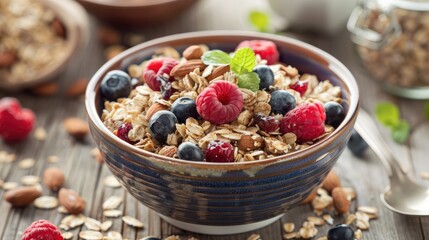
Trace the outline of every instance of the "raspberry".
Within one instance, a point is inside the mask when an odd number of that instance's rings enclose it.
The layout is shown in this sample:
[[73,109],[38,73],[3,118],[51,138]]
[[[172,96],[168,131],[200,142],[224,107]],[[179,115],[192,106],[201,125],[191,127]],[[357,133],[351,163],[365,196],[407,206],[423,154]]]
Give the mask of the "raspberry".
[[277,120],[274,116],[267,116],[260,114],[256,114],[254,118],[255,122],[259,127],[260,129],[266,133],[276,132],[279,130],[280,122],[281,121]]
[[129,138],[128,136],[129,130],[130,132],[133,128],[132,124],[130,123],[123,123],[118,129],[116,135],[121,139],[124,141],[129,142],[127,143],[132,143]]
[[306,93],[308,86],[308,81],[299,81],[289,86],[292,89],[300,93],[300,96],[302,96]]
[[233,146],[229,143],[221,140],[214,140],[209,143],[205,154],[206,160],[208,162],[233,162],[234,160],[234,150]]
[[280,130],[283,134],[291,132],[295,134],[300,142],[310,141],[322,135],[325,131],[324,124],[326,117],[326,115],[322,104],[317,102],[315,103],[303,103],[287,113],[282,120],[280,126]]
[[[162,58],[156,58],[149,61],[145,67],[143,71],[143,79],[150,88],[155,91],[160,91],[160,83],[157,79],[158,76],[162,76],[164,74],[170,74],[171,70],[174,66],[178,64],[177,60],[169,57],[166,57]],[[170,78],[170,82],[174,80],[174,78]]]
[[46,220],[40,220],[33,222],[30,226],[26,228],[24,232],[21,240],[63,240],[63,238],[59,229],[54,225],[48,221]]
[[14,142],[24,140],[29,134],[33,128],[35,120],[35,115],[31,110],[27,109],[21,109],[19,103],[16,99],[10,98],[4,98],[0,100],[0,136],[7,142]]
[[262,40],[251,40],[247,41],[244,41],[239,44],[237,48],[238,49],[244,47],[250,47],[255,53],[260,55],[261,59],[263,59],[267,60],[267,65],[272,65],[278,62],[279,60],[279,53],[276,46],[272,41]]
[[215,124],[223,124],[231,122],[236,120],[242,109],[243,105],[243,98],[241,93],[237,86],[227,81],[221,80],[213,83],[205,89],[196,99],[197,111],[203,119]]

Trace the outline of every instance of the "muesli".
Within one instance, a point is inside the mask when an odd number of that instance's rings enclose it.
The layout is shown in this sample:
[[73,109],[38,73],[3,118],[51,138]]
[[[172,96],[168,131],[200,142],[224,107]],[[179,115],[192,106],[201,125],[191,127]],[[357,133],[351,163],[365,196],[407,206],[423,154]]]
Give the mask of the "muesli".
[[100,90],[105,100],[105,106],[101,118],[107,128],[121,139],[139,148],[165,156],[194,161],[223,162],[238,162],[258,160],[274,157],[308,147],[331,133],[344,119],[345,111],[342,106],[341,90],[339,86],[335,86],[328,80],[320,80],[314,75],[299,72],[295,67],[279,63],[279,53],[275,44],[271,41],[259,40],[249,40],[239,44],[234,53],[228,53],[202,45],[191,45],[181,54],[173,48],[159,49],[152,58],[138,65],[129,65],[128,73],[118,70],[110,71],[103,79]]

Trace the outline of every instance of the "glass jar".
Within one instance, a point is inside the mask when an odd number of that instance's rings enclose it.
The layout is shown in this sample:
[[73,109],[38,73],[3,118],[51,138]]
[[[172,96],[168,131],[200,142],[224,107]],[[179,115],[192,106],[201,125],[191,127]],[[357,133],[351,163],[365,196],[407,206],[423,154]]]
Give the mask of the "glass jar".
[[386,91],[399,96],[416,99],[425,99],[429,98],[429,0],[364,0],[355,8],[350,17],[348,22],[347,27],[351,34],[352,41],[356,44],[357,50],[363,64],[368,70],[382,85]]

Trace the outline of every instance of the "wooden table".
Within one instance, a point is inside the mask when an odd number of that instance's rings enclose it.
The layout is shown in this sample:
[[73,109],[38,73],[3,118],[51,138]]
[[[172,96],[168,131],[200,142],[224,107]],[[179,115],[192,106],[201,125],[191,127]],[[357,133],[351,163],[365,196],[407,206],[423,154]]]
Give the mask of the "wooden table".
[[[83,56],[71,63],[66,72],[58,78],[62,90],[56,95],[49,97],[37,97],[26,92],[18,94],[1,92],[0,96],[13,96],[18,98],[24,107],[33,109],[37,116],[37,126],[47,129],[47,137],[45,141],[39,141],[32,136],[25,141],[15,145],[0,144],[0,149],[16,154],[17,160],[12,163],[0,163],[0,179],[5,181],[20,182],[21,177],[27,175],[41,175],[48,166],[57,166],[64,170],[66,177],[66,187],[74,189],[88,202],[84,215],[105,221],[100,206],[106,198],[112,195],[123,196],[125,200],[120,207],[125,215],[133,216],[144,222],[145,228],[137,230],[122,223],[120,218],[113,219],[114,224],[111,230],[121,232],[124,238],[139,239],[148,234],[164,238],[173,234],[188,237],[192,236],[201,240],[212,239],[245,239],[253,233],[259,233],[264,240],[283,239],[282,223],[293,222],[299,227],[307,216],[313,215],[310,206],[300,206],[287,213],[281,220],[265,228],[242,234],[227,236],[208,236],[185,232],[170,225],[163,221],[153,212],[138,202],[122,188],[113,189],[103,186],[103,179],[111,174],[106,166],[98,163],[90,156],[90,152],[95,146],[89,135],[82,141],[75,141],[66,133],[62,125],[63,119],[73,116],[86,118],[83,98],[67,98],[62,93],[77,78],[89,78],[104,63],[103,50],[96,38],[96,28],[99,23],[91,17],[92,34],[90,43]],[[395,153],[410,172],[417,175],[422,171],[429,170],[429,162],[427,162],[429,125],[424,119],[422,102],[395,98],[381,91],[377,84],[371,79],[360,65],[354,51],[347,32],[342,32],[333,36],[307,35],[295,35],[303,40],[322,48],[342,61],[354,74],[360,87],[362,106],[372,114],[376,103],[382,101],[391,101],[400,106],[402,116],[411,122],[412,133],[408,142],[403,145],[397,145],[390,140],[389,134],[385,129],[381,129],[387,138]],[[379,211],[379,219],[371,221],[370,231],[364,232],[364,239],[378,240],[382,239],[415,240],[429,239],[429,217],[408,217],[391,212],[381,204],[379,196],[388,182],[387,174],[374,154],[369,150],[364,159],[357,159],[346,149],[335,167],[341,178],[344,186],[354,187],[357,192],[357,205],[375,206]],[[217,29],[250,29],[247,20],[247,13],[253,9],[268,9],[267,2],[260,0],[249,1],[205,0],[199,2],[176,20],[158,27],[142,29],[147,39],[180,32]],[[31,206],[21,209],[13,209],[6,201],[0,201],[0,239],[20,239],[23,231],[33,221],[39,219],[47,219],[58,225],[64,216],[55,210],[41,210]],[[29,157],[36,159],[35,167],[23,170],[17,167],[19,161]],[[55,155],[59,157],[59,162],[54,164],[47,161],[47,156]],[[319,236],[326,235],[329,225],[319,228]],[[72,230],[76,240],[79,231],[87,228],[79,227]],[[44,188],[43,195],[56,195]],[[0,197],[4,195],[4,191],[0,189]]]

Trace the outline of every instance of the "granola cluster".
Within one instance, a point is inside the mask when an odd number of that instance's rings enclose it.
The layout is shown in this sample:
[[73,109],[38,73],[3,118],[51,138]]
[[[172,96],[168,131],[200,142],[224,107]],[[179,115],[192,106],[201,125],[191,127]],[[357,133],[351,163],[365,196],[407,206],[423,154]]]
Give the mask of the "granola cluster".
[[[234,160],[238,162],[258,160],[274,157],[305,148],[333,132],[334,127],[325,124],[325,130],[322,135],[311,141],[300,142],[294,133],[282,134],[278,128],[271,132],[264,132],[255,122],[255,114],[270,115],[281,121],[282,114],[273,114],[270,104],[270,91],[277,90],[286,90],[295,97],[297,106],[305,102],[310,103],[342,102],[340,87],[331,84],[329,80],[319,80],[315,75],[305,74],[300,74],[296,68],[278,63],[273,65],[269,65],[274,74],[274,81],[268,90],[260,90],[254,91],[244,88],[239,88],[243,98],[243,106],[236,120],[227,124],[214,124],[204,119],[188,118],[185,123],[177,123],[175,132],[167,136],[166,144],[160,144],[152,137],[148,128],[150,117],[156,112],[162,110],[170,110],[174,101],[181,97],[187,97],[195,99],[212,83],[222,79],[237,85],[237,75],[229,69],[229,65],[204,65],[200,59],[189,60],[182,56],[173,48],[169,47],[158,50],[152,59],[167,57],[178,59],[180,68],[175,72],[174,81],[170,82],[173,90],[169,99],[165,99],[160,91],[154,91],[146,84],[134,87],[128,97],[120,98],[115,101],[105,101],[101,118],[107,128],[116,135],[120,126],[125,123],[130,123],[133,127],[128,133],[129,142],[141,149],[166,156],[177,158],[177,147],[184,141],[195,143],[204,151],[212,140],[219,140],[230,143],[234,148]],[[138,65],[130,65],[127,70],[130,77],[143,84],[142,74],[148,61],[145,61]],[[302,93],[291,89],[292,85],[303,81],[308,85],[306,91]],[[267,65],[267,61],[256,55],[257,65]],[[199,49],[202,53],[208,51],[208,47],[199,45]],[[170,76],[163,74],[167,80]]]

